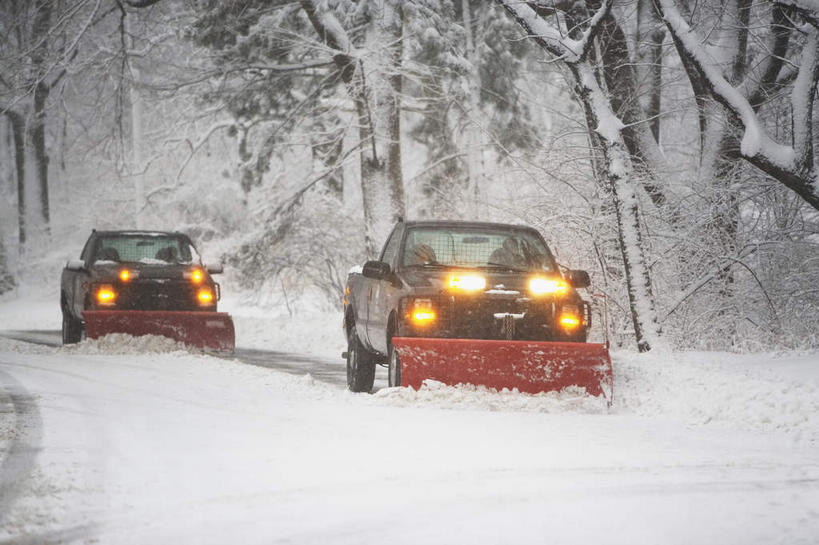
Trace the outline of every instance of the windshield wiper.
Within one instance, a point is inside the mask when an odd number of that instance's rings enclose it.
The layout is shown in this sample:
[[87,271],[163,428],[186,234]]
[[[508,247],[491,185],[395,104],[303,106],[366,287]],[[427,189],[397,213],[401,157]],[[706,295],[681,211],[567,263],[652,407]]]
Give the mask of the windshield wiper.
[[497,268],[501,268],[512,271],[525,273],[530,271],[526,269],[506,264],[493,262],[487,262],[484,267]]
[[405,267],[415,267],[436,268],[442,268],[447,266],[437,262],[428,262],[426,263],[420,263],[409,265],[405,265]]

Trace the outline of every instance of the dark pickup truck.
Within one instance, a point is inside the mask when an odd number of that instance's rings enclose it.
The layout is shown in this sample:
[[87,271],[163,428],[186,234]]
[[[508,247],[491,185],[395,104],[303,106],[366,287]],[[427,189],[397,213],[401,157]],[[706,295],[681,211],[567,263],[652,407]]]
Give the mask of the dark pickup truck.
[[84,337],[85,325],[83,311],[204,311],[215,313],[220,295],[219,286],[210,275],[222,272],[221,265],[203,265],[190,239],[182,233],[151,231],[98,231],[94,230],[86,243],[79,259],[69,261],[62,272],[60,303],[63,317],[62,334],[64,344],[77,343]]
[[575,290],[589,286],[589,274],[576,270],[562,273],[542,236],[532,227],[489,223],[442,221],[398,222],[387,240],[378,260],[366,262],[361,269],[349,273],[344,298],[344,321],[348,344],[346,355],[349,390],[360,392],[372,390],[376,364],[389,366],[389,386],[401,386],[400,361],[391,340],[395,337],[585,342],[591,322],[590,307]]

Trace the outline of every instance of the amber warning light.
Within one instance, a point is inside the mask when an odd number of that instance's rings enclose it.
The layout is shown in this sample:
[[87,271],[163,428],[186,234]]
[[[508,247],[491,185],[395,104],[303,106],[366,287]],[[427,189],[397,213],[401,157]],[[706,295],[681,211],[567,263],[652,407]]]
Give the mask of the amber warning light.
[[433,322],[436,318],[436,314],[432,307],[432,301],[429,299],[416,299],[413,304],[413,309],[410,315],[411,315],[413,321],[417,325],[424,325]]
[[213,292],[204,289],[199,291],[197,297],[200,305],[207,305],[212,303],[213,299]]
[[485,289],[486,285],[486,280],[484,277],[475,275],[454,275],[449,278],[449,287],[453,289],[465,291],[479,291]]
[[100,305],[113,305],[115,301],[116,297],[116,292],[109,286],[102,286],[96,291],[96,296],[97,300]]
[[413,317],[414,321],[418,323],[424,323],[432,321],[435,319],[435,315],[434,311],[429,310],[423,311],[419,310],[414,312]]
[[530,278],[529,287],[530,292],[534,295],[543,295],[548,294],[563,295],[567,293],[568,289],[568,284],[564,281],[560,279],[551,279],[538,277]]
[[561,326],[567,329],[572,329],[578,327],[582,321],[577,316],[570,314],[562,314],[559,321]]

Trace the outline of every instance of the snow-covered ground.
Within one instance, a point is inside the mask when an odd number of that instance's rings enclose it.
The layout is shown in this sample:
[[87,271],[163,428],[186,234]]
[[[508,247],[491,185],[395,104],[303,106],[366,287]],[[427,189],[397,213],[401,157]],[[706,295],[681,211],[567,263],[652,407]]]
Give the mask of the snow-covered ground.
[[[145,343],[124,338],[115,343],[91,342],[62,350],[0,339],[0,543],[451,543],[766,544],[816,544],[819,535],[819,354],[737,355],[718,353],[614,354],[615,398],[614,408],[572,392],[534,396],[431,384],[419,391],[383,388],[373,395],[351,394],[339,386],[242,363],[187,353],[172,343]],[[249,344],[264,348],[327,353],[342,367],[333,338],[338,316],[320,312],[279,325],[281,316],[258,309],[246,312]],[[50,312],[29,299],[0,302],[0,329],[25,329]],[[40,321],[37,329],[57,327]]]
[[819,460],[817,456],[816,357],[763,360],[758,357],[685,356],[667,364],[625,354],[617,355],[619,401],[610,415],[598,404],[557,396],[531,397],[434,386],[415,394],[405,390],[382,390],[373,396],[349,394],[339,388],[239,363],[179,352],[139,355],[98,355],[98,346],[60,351],[0,340],[0,376],[5,389],[1,441],[5,452],[3,481],[0,540],[12,542],[195,543],[498,543],[543,541],[577,544],[599,539],[611,543],[815,543],[819,534]]

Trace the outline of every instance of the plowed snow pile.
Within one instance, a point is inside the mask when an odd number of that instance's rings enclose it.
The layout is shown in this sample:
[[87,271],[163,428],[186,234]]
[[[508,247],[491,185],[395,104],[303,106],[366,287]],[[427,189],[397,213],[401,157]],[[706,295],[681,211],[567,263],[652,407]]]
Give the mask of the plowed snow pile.
[[449,386],[433,380],[425,380],[418,392],[410,388],[388,388],[377,391],[373,396],[378,402],[394,406],[418,406],[451,409],[498,411],[512,411],[550,413],[567,412],[589,414],[607,413],[607,401],[602,397],[594,397],[587,395],[584,388],[577,387],[567,388],[559,392],[548,392],[532,395],[504,389],[500,391],[480,386],[467,385]]
[[448,386],[428,379],[418,391],[408,388],[382,388],[372,396],[375,403],[401,407],[520,412],[634,415],[649,418],[669,418],[693,426],[784,432],[793,440],[819,441],[819,354],[787,355],[764,354],[694,353],[640,354],[622,352],[613,354],[614,380],[614,402],[609,410],[603,397],[589,397],[581,387],[534,395],[469,385]]
[[112,333],[96,339],[87,339],[77,344],[63,346],[60,350],[70,353],[109,355],[129,355],[177,352],[188,352],[189,348],[184,344],[163,336],[154,335],[134,336],[126,334]]

